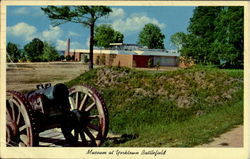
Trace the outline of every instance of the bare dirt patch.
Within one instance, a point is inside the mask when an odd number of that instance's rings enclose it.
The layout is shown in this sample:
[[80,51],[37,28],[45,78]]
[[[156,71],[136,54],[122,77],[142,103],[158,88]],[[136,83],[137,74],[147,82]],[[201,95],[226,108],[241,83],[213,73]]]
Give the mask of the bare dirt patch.
[[198,146],[199,147],[243,147],[243,132],[244,130],[242,125],[240,125],[225,133],[216,138],[214,138],[212,142]]
[[53,85],[57,83],[60,83],[65,82],[77,77],[78,76],[83,73],[87,70],[88,66],[83,64],[84,63],[68,62],[67,63],[61,62],[56,62],[52,63],[23,63],[11,64],[7,64],[6,78],[6,89],[9,90],[24,91],[36,89],[36,85],[42,83],[50,83]]

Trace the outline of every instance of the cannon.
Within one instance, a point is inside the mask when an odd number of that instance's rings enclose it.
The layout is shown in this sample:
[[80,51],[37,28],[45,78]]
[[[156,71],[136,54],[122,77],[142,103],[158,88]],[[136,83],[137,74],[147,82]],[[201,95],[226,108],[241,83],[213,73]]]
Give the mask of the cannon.
[[55,128],[60,128],[63,135],[66,141],[69,146],[86,146],[90,147],[95,146],[100,146],[104,141],[108,132],[108,112],[104,100],[95,88],[87,85],[77,85],[70,88],[63,84],[60,83],[53,86],[50,84],[38,85],[36,90],[31,91],[25,94],[15,91],[6,91],[6,142],[7,146],[39,146],[39,133],[43,132],[43,131]]

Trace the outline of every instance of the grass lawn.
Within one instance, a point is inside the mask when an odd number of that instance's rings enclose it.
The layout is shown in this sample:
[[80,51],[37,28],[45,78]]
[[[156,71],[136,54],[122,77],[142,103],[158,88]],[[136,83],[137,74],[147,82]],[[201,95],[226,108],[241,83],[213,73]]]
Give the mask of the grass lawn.
[[208,142],[215,137],[239,124],[243,124],[243,70],[225,70],[211,67],[197,66],[192,68],[167,71],[154,71],[138,70],[122,67],[104,67],[92,70],[85,73],[73,80],[66,83],[69,86],[82,83],[89,84],[95,87],[100,91],[104,98],[109,111],[110,125],[110,132],[117,134],[122,134],[121,138],[118,138],[106,141],[103,146],[111,146],[162,147],[191,147]]

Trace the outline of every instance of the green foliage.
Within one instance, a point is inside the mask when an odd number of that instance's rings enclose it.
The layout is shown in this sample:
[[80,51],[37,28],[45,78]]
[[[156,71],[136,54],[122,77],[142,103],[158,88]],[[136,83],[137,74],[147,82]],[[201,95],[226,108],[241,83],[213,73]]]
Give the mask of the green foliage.
[[160,29],[157,25],[150,23],[148,24],[146,24],[143,29],[139,34],[138,44],[140,44],[146,46],[150,49],[164,49],[164,43],[165,35],[163,34],[162,33]]
[[72,59],[73,58],[69,55],[68,55],[65,57],[66,61],[71,61]]
[[153,59],[151,58],[149,59],[148,60],[148,65],[149,69],[151,67],[153,67]]
[[105,24],[104,24],[97,26],[95,29],[95,34],[94,32],[95,40],[95,46],[107,48],[110,47],[110,43],[122,43],[123,41],[123,34],[119,32],[114,30],[111,25]]
[[10,62],[19,62],[17,61],[21,58],[22,54],[21,56],[21,51],[16,44],[9,42],[8,43],[6,48],[7,54],[7,61]]
[[159,69],[160,65],[160,61],[157,61],[156,68],[157,66],[157,71]]
[[210,7],[196,7],[194,11],[193,17],[190,20],[190,24],[188,28],[189,33],[191,33],[186,37],[187,41],[184,45],[184,47],[182,51],[183,55],[188,56],[192,55],[191,56],[192,58],[196,60],[197,63],[208,64],[212,63],[215,64],[219,64],[219,59],[217,58],[213,59],[214,57],[215,56],[211,56],[211,51],[213,48],[211,47],[211,43],[215,40],[215,36],[214,35],[216,26],[215,23],[216,19],[220,13],[222,9],[222,7],[212,7],[208,6]]
[[69,87],[76,84],[87,83],[95,87],[102,93],[109,111],[110,125],[110,132],[121,134],[130,134],[139,137],[123,144],[117,144],[108,142],[106,146],[191,146],[206,142],[211,138],[233,127],[233,125],[242,123],[243,119],[243,70],[221,70],[214,67],[205,67],[200,65],[186,69],[181,69],[174,71],[140,71],[124,67],[104,67],[92,70],[67,83]]
[[220,59],[223,63],[224,67],[232,67],[236,68],[238,67],[243,68],[243,60],[244,40],[243,42],[244,36],[244,20],[243,22],[244,16],[244,12],[243,7],[226,7],[221,13],[217,19],[216,22],[216,27],[215,31],[216,31],[215,37],[216,36],[215,42],[213,43],[214,47],[215,48],[213,52],[218,55],[219,55]]
[[85,63],[89,62],[89,58],[85,55],[84,56],[84,60],[83,58],[84,62]]
[[75,60],[75,56],[66,55],[68,56],[65,57],[66,61],[74,61]]
[[96,64],[99,65],[100,65],[100,56],[97,56],[96,59]]
[[32,41],[24,46],[24,50],[26,54],[28,60],[33,61],[31,62],[35,61],[38,62],[42,60],[42,57],[44,45],[43,41],[39,40],[41,39],[36,38],[35,37]]
[[57,51],[54,46],[53,46],[46,42],[44,42],[43,55],[42,57],[44,61],[55,61],[59,59],[59,55]]
[[114,43],[122,43],[124,38],[124,36],[121,32],[117,31],[114,31],[114,35],[113,40]]
[[243,105],[242,101],[237,103],[232,106],[219,107],[209,113],[209,114],[194,118],[180,122],[173,122],[169,124],[156,124],[153,126],[149,126],[145,125],[141,128],[144,133],[137,138],[133,140],[128,141],[123,144],[117,144],[113,142],[103,143],[108,146],[138,147],[191,147],[199,145],[206,143],[211,142],[213,137],[216,137],[227,131],[231,130],[236,125],[243,124]]
[[[50,61],[55,61],[60,59],[59,55],[55,47],[46,42],[44,42],[37,38],[34,38],[33,40],[24,46],[24,50],[22,51],[19,50],[16,45],[10,42],[7,45],[7,52],[10,58],[10,60],[12,60],[15,62],[20,61],[18,62],[23,62],[27,60],[31,61],[31,62]],[[8,57],[7,59],[9,59]]]
[[65,59],[65,56],[63,55],[62,54],[59,58],[61,61]]
[[181,50],[182,46],[185,41],[186,34],[182,32],[178,32],[174,34],[170,37],[170,42],[174,45],[176,46],[177,50]]
[[182,55],[185,56],[190,57],[196,61],[196,63],[221,65],[223,67],[243,68],[243,18],[243,7],[196,7],[193,16],[190,20],[190,24],[188,28],[188,33],[185,37],[182,43],[183,48],[181,50]]
[[58,7],[56,6],[50,6],[43,8],[44,7],[41,8],[44,12],[49,18],[54,26],[55,26],[69,22],[77,23],[90,28],[90,40],[89,44],[90,52],[90,56],[89,69],[93,69],[93,54],[94,38],[94,34],[95,22],[101,17],[109,15],[109,13],[113,11],[110,7],[104,6],[71,6],[73,7],[67,6]]
[[94,24],[98,18],[108,15],[112,11],[110,7],[102,6],[64,6],[60,7],[54,6],[50,6],[43,8],[44,7],[41,8],[44,12],[50,19],[51,20],[53,25],[55,26],[66,23],[67,22],[80,23],[85,25],[89,27],[89,26]]

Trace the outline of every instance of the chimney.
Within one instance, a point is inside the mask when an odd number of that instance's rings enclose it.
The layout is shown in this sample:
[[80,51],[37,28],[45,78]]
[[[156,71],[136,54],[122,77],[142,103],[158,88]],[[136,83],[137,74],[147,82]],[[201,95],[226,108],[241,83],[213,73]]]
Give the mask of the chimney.
[[68,37],[67,42],[67,48],[66,48],[69,55],[70,49],[70,39]]
[[70,39],[68,38],[66,42],[66,47],[64,55],[66,58],[69,54],[70,56]]

